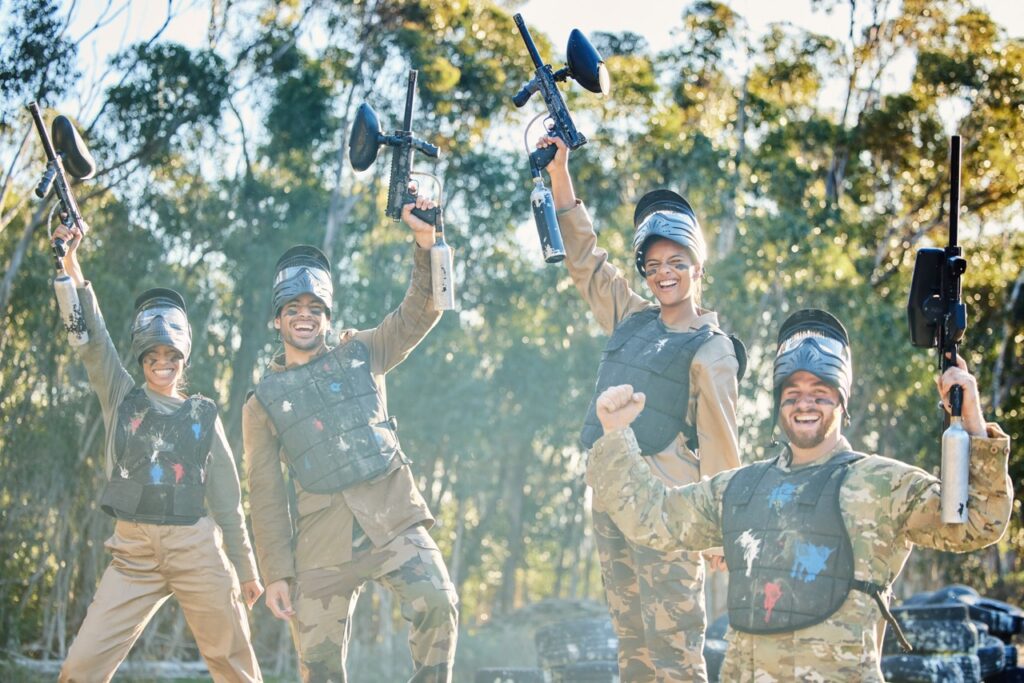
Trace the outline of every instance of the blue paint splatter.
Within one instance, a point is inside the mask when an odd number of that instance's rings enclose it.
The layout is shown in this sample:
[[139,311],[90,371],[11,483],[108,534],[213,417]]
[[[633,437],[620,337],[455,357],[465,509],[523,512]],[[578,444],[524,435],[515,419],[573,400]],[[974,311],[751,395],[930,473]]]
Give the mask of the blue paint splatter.
[[151,467],[150,474],[152,483],[160,483],[162,478],[163,469],[159,463],[154,463]]
[[192,429],[195,439],[199,441],[201,434],[201,425],[198,423],[192,423]]
[[342,386],[340,382],[332,382],[329,386],[331,392],[336,393],[341,391]]
[[795,485],[788,483],[782,483],[775,488],[769,495],[769,503],[774,509],[779,510],[786,504],[792,501],[796,489]]
[[807,582],[815,581],[819,573],[825,570],[827,561],[834,549],[826,546],[820,546],[810,543],[796,542],[796,556],[791,573],[791,577]]

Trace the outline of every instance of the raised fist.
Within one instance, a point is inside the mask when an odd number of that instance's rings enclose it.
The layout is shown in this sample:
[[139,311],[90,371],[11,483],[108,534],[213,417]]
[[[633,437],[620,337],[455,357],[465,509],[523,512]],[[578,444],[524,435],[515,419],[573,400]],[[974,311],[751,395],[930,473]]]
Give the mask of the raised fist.
[[596,402],[596,412],[606,434],[615,431],[623,429],[629,426],[643,410],[645,403],[645,395],[641,393],[634,393],[632,385],[620,385],[610,387],[600,394]]

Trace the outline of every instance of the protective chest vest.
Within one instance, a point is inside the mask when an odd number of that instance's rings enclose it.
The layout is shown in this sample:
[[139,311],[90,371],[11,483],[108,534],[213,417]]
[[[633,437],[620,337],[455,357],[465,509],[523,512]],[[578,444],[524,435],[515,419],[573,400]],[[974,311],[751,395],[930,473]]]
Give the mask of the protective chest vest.
[[393,458],[402,454],[393,421],[378,422],[386,413],[384,403],[370,372],[369,350],[361,341],[350,341],[301,366],[265,375],[256,388],[255,395],[268,414],[276,429],[292,475],[307,492],[332,493],[374,478],[386,472]]
[[628,383],[646,395],[645,408],[631,425],[643,455],[654,455],[662,451],[682,432],[692,448],[696,449],[697,439],[696,428],[686,420],[689,400],[690,368],[694,357],[700,347],[714,335],[723,333],[709,326],[690,332],[671,332],[659,319],[660,308],[650,308],[628,316],[614,330],[603,352],[595,389],[580,436],[580,443],[588,450],[604,433],[596,413],[596,399],[607,387]]
[[118,408],[114,469],[101,497],[101,508],[107,513],[120,519],[157,524],[191,525],[205,514],[204,499],[206,475],[218,409],[210,399],[197,395],[190,397],[172,413],[165,414],[155,409],[142,387],[136,387],[127,395]]
[[730,481],[724,494],[722,523],[725,558],[729,568],[728,608],[730,625],[740,631],[757,634],[788,632],[808,627],[823,621],[839,609],[854,586],[852,545],[840,511],[839,494],[850,464],[865,457],[859,453],[841,452],[823,464],[786,472],[777,466],[778,458],[757,463],[739,470]]

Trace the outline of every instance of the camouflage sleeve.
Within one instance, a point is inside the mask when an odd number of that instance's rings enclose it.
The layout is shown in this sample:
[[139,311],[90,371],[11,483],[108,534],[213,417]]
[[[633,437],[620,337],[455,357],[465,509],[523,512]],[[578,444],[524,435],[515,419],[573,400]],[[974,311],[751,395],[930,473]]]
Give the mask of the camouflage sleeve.
[[736,418],[736,405],[738,393],[737,375],[739,366],[731,340],[723,335],[716,335],[699,349],[691,366],[691,409],[699,440],[700,474],[709,477],[723,471],[740,467],[739,448]]
[[232,451],[225,435],[219,416],[215,424],[215,434],[211,450],[209,473],[206,484],[206,502],[211,515],[222,530],[225,550],[235,568],[240,582],[244,583],[257,577],[255,562],[247,531],[242,507],[240,483]]
[[249,505],[256,549],[263,580],[267,584],[283,579],[292,579],[295,575],[295,564],[292,543],[292,526],[287,494],[278,449],[278,441],[265,410],[253,395],[244,405],[242,418],[243,428],[244,457],[250,493]]
[[987,437],[971,437],[968,519],[966,524],[945,524],[941,522],[940,503],[940,483],[938,479],[915,468],[916,476],[906,475],[904,485],[894,488],[894,510],[901,528],[909,541],[919,545],[944,551],[967,552],[983,548],[997,541],[1004,534],[1011,513],[1013,498],[1012,482],[1008,473],[1010,439],[995,423],[989,423]]
[[85,286],[77,289],[78,296],[83,309],[83,315],[89,335],[89,341],[77,349],[94,390],[98,395],[105,419],[105,423],[109,425],[112,412],[120,403],[123,398],[136,384],[123,365],[109,334],[91,283],[86,282]]
[[586,477],[594,492],[595,503],[608,513],[627,537],[636,543],[664,551],[682,548],[695,551],[723,545],[720,524],[721,495],[731,474],[724,473],[711,479],[673,488],[668,487],[654,475],[643,460],[633,431],[628,428],[604,435],[595,444],[590,453]]
[[356,333],[356,337],[369,347],[371,355],[371,369],[374,375],[382,375],[401,363],[420,342],[439,320],[442,313],[434,308],[432,295],[429,250],[414,245],[414,267],[409,287],[400,305],[386,316],[377,327]]
[[575,207],[558,213],[558,220],[566,252],[565,264],[576,287],[590,308],[596,320],[605,332],[610,334],[618,323],[627,316],[651,306],[649,302],[631,289],[626,278],[620,270],[608,262],[608,252],[598,246],[593,224],[585,207],[578,201]]

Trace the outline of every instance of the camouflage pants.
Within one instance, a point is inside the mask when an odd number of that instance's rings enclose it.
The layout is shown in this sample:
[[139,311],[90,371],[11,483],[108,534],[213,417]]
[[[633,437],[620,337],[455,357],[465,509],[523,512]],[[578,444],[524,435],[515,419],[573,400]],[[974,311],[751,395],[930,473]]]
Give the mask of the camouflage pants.
[[707,674],[702,652],[706,622],[703,593],[704,565],[699,553],[676,551],[665,553],[631,543],[623,535],[608,514],[594,510],[593,524],[610,615],[619,640],[618,657],[621,680],[625,683],[707,682]]
[[293,621],[293,636],[299,653],[302,679],[307,683],[343,683],[347,680],[345,665],[351,629],[351,621],[359,593],[367,580],[375,580],[390,590],[400,601],[402,615],[410,624],[409,644],[415,670],[409,683],[447,683],[451,681],[458,626],[457,597],[437,545],[422,526],[416,525],[380,548],[374,547],[358,529],[352,559],[342,565],[299,571],[296,583],[296,617]]

